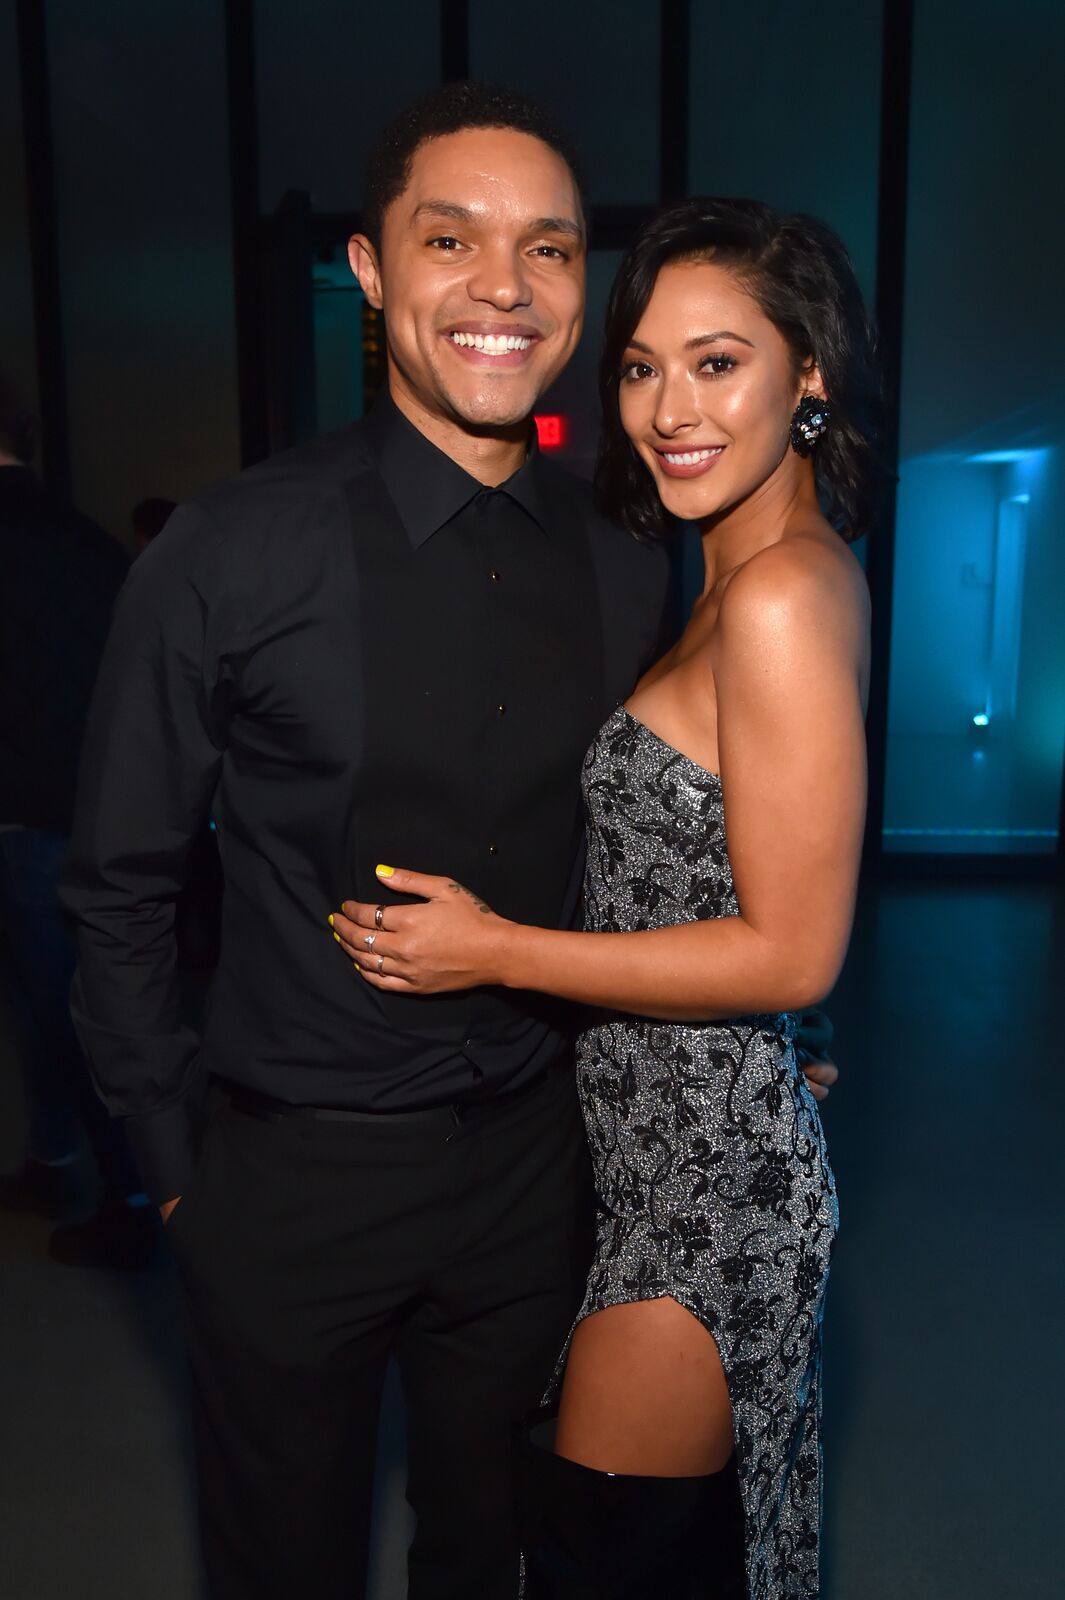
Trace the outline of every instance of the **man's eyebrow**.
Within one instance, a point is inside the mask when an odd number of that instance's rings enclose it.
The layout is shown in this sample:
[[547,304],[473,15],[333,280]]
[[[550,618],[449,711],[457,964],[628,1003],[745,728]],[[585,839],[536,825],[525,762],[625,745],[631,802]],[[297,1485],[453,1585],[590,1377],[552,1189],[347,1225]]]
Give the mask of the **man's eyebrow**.
[[[422,217],[434,217],[443,218],[469,226],[477,226],[479,218],[473,212],[459,204],[441,199],[430,199],[420,202],[415,208],[412,221]],[[580,223],[572,218],[555,216],[545,216],[530,221],[523,230],[529,234],[540,234],[551,233],[568,237],[583,245],[585,236],[584,230]]]
[[437,216],[468,224],[473,223],[475,219],[469,210],[456,203],[437,199],[430,199],[419,203],[413,214],[414,219],[423,216]]
[[[693,350],[708,344],[726,340],[732,340],[746,345],[751,348],[755,348],[753,342],[746,338],[728,330],[720,330],[715,332],[693,337],[686,342],[684,348],[688,350]],[[629,339],[625,348],[632,348],[650,354],[652,348],[635,339]]]
[[530,234],[549,233],[561,234],[570,237],[580,243],[584,242],[584,230],[580,223],[571,218],[559,217],[541,217],[530,224],[527,230]]

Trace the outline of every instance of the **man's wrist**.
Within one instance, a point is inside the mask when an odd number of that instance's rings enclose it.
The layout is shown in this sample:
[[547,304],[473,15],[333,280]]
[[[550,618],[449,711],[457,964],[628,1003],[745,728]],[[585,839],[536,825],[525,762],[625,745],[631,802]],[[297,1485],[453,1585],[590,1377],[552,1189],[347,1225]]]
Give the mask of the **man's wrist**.
[[189,1094],[160,1109],[124,1119],[124,1125],[145,1189],[159,1209],[184,1194],[197,1167],[203,1130],[202,1113]]

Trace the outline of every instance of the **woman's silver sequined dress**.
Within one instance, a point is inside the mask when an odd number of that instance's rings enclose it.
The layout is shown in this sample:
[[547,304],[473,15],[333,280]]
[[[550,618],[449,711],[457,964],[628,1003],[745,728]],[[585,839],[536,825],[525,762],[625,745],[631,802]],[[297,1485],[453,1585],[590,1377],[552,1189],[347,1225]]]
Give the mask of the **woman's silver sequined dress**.
[[[615,1304],[671,1295],[702,1322],[717,1342],[732,1401],[738,1470],[745,1511],[749,1600],[817,1596],[821,1476],[819,1428],[821,1317],[830,1253],[837,1226],[837,1201],[816,1105],[795,1062],[796,1017],[781,1013],[706,1024],[660,1022],[613,1014],[581,1034],[577,1048],[578,1083],[595,1170],[600,1210],[596,1254],[579,1318]],[[735,915],[738,911],[727,848],[720,779],[670,747],[620,706],[597,735],[584,768],[589,850],[585,884],[585,927],[590,931],[627,931]]]

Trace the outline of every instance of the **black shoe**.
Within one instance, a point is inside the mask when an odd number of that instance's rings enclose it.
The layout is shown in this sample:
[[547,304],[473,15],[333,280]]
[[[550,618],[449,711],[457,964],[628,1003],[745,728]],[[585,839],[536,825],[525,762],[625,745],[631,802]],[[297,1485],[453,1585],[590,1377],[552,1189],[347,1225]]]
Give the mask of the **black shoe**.
[[120,1200],[106,1201],[98,1212],[83,1222],[62,1225],[53,1230],[49,1240],[48,1253],[53,1260],[64,1265],[103,1269],[135,1271],[149,1269],[158,1260],[161,1228],[156,1209],[151,1205],[131,1206]]
[[61,1165],[53,1165],[28,1157],[16,1172],[0,1175],[0,1209],[21,1214],[34,1214],[54,1219],[59,1217],[70,1208],[76,1197],[76,1162],[68,1162]]
[[525,1567],[524,1600],[643,1600],[656,1595],[673,1600],[743,1600],[747,1593],[743,1540],[743,1514],[734,1459],[718,1474],[692,1478],[660,1478],[598,1472],[554,1454],[550,1441],[553,1428],[534,1428],[519,1444],[517,1471],[520,1531]]

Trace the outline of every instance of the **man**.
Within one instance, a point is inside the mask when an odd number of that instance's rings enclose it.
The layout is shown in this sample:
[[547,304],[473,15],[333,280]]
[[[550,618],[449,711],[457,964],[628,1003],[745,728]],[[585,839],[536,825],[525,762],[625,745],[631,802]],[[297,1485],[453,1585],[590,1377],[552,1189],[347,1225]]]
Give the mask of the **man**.
[[18,1171],[0,1176],[0,1209],[58,1217],[79,1200],[84,1184],[82,1153],[87,1138],[95,1160],[102,1191],[99,1209],[85,1221],[60,1223],[49,1238],[50,1255],[67,1264],[134,1268],[147,1265],[155,1254],[159,1222],[147,1207],[124,1137],[95,1096],[70,1019],[68,997],[75,961],[74,947],[60,917],[57,890],[72,815],[78,756],[92,685],[109,626],[112,606],[130,565],[121,547],[90,520],[44,490],[32,469],[37,423],[0,374],[0,746],[0,948],[23,1074],[28,1121],[28,1155]]
[[[93,713],[66,904],[82,925],[76,1011],[102,1093],[127,1125],[179,1257],[194,1378],[203,1535],[214,1596],[346,1598],[362,1592],[377,1409],[387,1357],[396,1353],[408,1403],[411,1597],[512,1598],[518,1573],[509,1459],[512,1424],[538,1401],[576,1306],[590,1251],[590,1185],[569,1060],[571,1017],[536,997],[484,992],[423,1002],[372,993],[333,944],[326,916],[343,897],[371,895],[376,861],[401,860],[458,874],[508,916],[562,925],[575,915],[581,868],[580,764],[589,739],[656,652],[666,589],[666,559],[597,518],[583,489],[535,452],[531,409],[577,346],[583,307],[585,236],[580,192],[566,141],[533,104],[473,85],[452,85],[406,112],[388,131],[371,165],[365,232],[351,241],[352,266],[388,328],[388,391],[365,422],[258,467],[185,507],[138,563],[120,605]],[[202,1041],[181,1026],[174,990],[172,909],[190,842],[210,806],[217,821],[226,881],[221,958]],[[203,1144],[190,1108],[203,1073],[219,1086]]]

